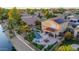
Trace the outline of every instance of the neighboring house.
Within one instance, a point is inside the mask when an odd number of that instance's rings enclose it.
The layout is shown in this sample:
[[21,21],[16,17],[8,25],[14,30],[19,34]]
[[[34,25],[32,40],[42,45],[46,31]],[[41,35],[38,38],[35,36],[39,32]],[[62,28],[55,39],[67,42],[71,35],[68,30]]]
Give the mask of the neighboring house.
[[71,19],[69,22],[69,23],[74,29],[78,24],[79,26],[79,19]]
[[71,16],[69,22],[69,26],[72,27],[72,28],[74,32],[74,37],[76,37],[79,33],[79,19],[78,19],[73,16]]
[[70,15],[66,18],[70,20],[72,19],[75,19],[75,16],[74,15]]
[[65,20],[60,18],[56,18],[54,19],[50,19],[42,22],[42,31],[44,32],[48,32],[59,35],[60,32],[62,32],[67,28],[68,24],[68,23],[64,21]]
[[79,24],[74,30],[74,35],[76,38],[77,34],[79,34]]
[[24,16],[22,17],[21,17],[23,21],[27,23],[29,25],[35,25],[35,21],[40,19],[37,18],[39,17],[31,16]]
[[21,13],[21,16],[25,17],[23,16],[28,16],[28,14],[26,13]]

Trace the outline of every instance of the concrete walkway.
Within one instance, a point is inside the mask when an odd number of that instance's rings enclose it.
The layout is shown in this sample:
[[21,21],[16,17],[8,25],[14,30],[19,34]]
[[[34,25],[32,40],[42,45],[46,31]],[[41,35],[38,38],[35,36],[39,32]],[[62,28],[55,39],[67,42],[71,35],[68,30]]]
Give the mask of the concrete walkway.
[[35,49],[34,49],[28,44],[30,44],[27,40],[25,43],[23,36],[22,38],[19,34],[15,33],[16,39],[15,36],[13,40],[12,38],[12,41],[16,49],[20,51],[35,51]]

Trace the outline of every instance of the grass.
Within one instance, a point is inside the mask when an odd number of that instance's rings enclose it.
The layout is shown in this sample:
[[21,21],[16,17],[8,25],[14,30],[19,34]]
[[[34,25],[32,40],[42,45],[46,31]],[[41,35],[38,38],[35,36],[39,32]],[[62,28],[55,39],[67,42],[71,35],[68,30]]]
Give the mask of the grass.
[[73,40],[72,39],[70,40],[66,40],[62,42],[67,45],[68,44],[79,44],[79,41],[77,39]]
[[57,50],[60,51],[74,51],[74,49],[70,46],[73,44],[79,44],[79,41],[75,40],[65,40],[65,42],[64,40],[60,46],[59,46]]
[[74,51],[74,49],[70,46],[72,45],[61,45],[58,49],[58,51]]

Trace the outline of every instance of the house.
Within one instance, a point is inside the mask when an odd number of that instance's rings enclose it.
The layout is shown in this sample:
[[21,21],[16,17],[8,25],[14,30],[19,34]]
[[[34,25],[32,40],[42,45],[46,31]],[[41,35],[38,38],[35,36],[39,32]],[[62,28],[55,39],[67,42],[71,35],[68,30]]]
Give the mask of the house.
[[75,36],[79,35],[79,25],[75,28],[74,29],[74,36],[77,37]]
[[73,27],[74,28],[76,28],[77,25],[79,25],[79,19],[74,18],[76,19],[72,19],[69,21],[69,25]]
[[75,16],[73,15],[69,15],[67,18],[68,20],[75,19]]
[[31,16],[23,16],[21,17],[23,21],[27,23],[29,25],[35,25],[35,21],[40,19],[37,18],[39,17]]
[[61,18],[52,18],[54,19],[50,19],[42,22],[42,31],[45,32],[51,33],[55,35],[55,34],[58,35],[59,35],[60,32],[62,32],[67,28],[68,24],[69,23],[65,22],[65,20]]
[[73,29],[74,35],[75,38],[79,33],[79,19],[77,19],[77,18],[73,16],[68,16],[70,17],[69,22],[69,26]]

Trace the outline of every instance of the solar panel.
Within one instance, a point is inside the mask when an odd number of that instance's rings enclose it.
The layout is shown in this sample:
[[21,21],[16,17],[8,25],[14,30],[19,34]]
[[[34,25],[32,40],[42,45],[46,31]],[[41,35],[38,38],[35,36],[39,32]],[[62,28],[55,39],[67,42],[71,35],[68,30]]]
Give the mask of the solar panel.
[[55,19],[55,23],[56,22],[60,24],[64,22],[64,19],[58,18],[59,19]]

